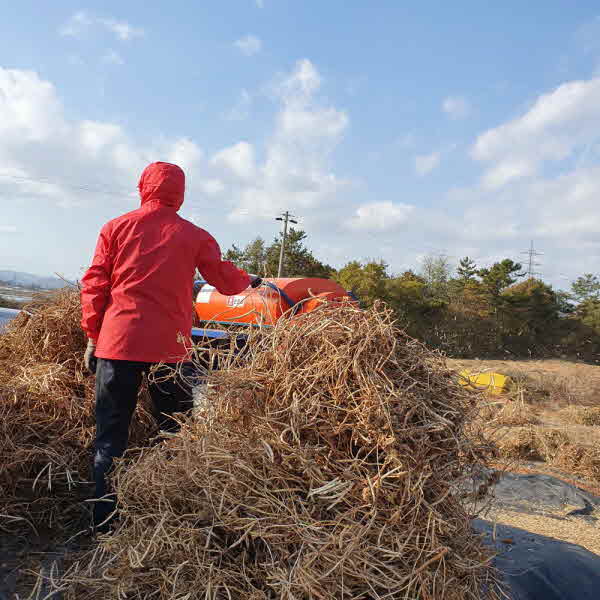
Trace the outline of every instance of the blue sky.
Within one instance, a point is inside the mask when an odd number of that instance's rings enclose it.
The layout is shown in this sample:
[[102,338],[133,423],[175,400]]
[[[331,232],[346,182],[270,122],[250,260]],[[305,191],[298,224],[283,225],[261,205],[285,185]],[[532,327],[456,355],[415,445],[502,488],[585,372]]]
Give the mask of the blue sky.
[[338,267],[350,259],[385,258],[395,272],[417,265],[424,254],[444,253],[456,259],[468,253],[482,264],[507,256],[518,258],[532,238],[544,254],[540,271],[558,287],[585,271],[598,272],[600,217],[600,8],[592,1],[454,2],[227,0],[220,2],[23,2],[0,9],[0,268],[77,276],[89,261],[99,228],[107,220],[136,206],[135,187],[141,168],[154,159],[179,162],[189,177],[184,215],[212,232],[224,247],[244,244],[259,234],[270,240],[276,232],[275,214],[286,208],[300,216],[316,255]]

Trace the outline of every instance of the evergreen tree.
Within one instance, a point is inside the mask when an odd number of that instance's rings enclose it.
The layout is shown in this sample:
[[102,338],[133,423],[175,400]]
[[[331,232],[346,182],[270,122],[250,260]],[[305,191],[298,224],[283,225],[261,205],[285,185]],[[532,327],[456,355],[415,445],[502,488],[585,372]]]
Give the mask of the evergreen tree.
[[527,280],[511,286],[502,293],[503,298],[507,301],[504,307],[504,323],[510,329],[508,333],[515,335],[530,335],[533,342],[543,340],[545,332],[552,328],[552,324],[558,320],[560,313],[560,302],[551,286],[538,279],[530,278]]
[[463,282],[473,281],[478,273],[478,270],[474,261],[467,256],[461,259],[457,268],[457,274],[459,279]]
[[577,300],[578,304],[575,310],[575,314],[581,323],[594,330],[595,332],[600,333],[600,279],[595,275],[588,273],[580,277],[575,281],[571,285],[572,296]]
[[394,279],[405,281],[412,281],[419,282],[423,284],[427,283],[421,275],[416,274],[411,268],[403,273],[398,277],[394,277]]
[[[310,250],[306,247],[305,242],[307,236],[304,231],[291,228],[288,233],[286,241],[283,268],[283,275],[286,277],[310,277],[329,278],[334,271],[333,267],[323,263],[316,259]],[[266,272],[269,276],[273,277],[277,275],[282,239],[282,234],[280,234],[266,250],[265,255]]]
[[258,237],[245,246],[243,250],[233,244],[231,248],[226,251],[223,259],[232,261],[239,267],[250,273],[262,276],[265,275],[266,265],[266,252],[265,243],[262,238]]
[[223,259],[233,262],[237,265],[240,266],[243,260],[244,254],[243,250],[238,247],[234,243],[223,255]]
[[370,306],[377,300],[388,300],[388,296],[386,282],[390,279],[387,270],[387,264],[383,261],[373,261],[366,263],[362,263],[358,261],[352,261],[347,264],[334,275],[334,279],[343,287],[347,290],[354,292],[366,306]]
[[588,273],[580,277],[571,284],[572,294],[578,302],[584,302],[588,300],[600,300],[600,279],[595,275]]
[[518,275],[516,274],[522,269],[522,265],[507,258],[494,264],[489,268],[483,268],[478,271],[478,274],[481,279],[482,283],[493,300],[497,300],[500,296],[501,292],[508,287],[516,283]]
[[[264,240],[258,237],[246,245],[243,250],[234,244],[224,254],[224,258],[233,262],[248,273],[252,273],[264,277],[277,277],[282,235],[280,234],[268,247]],[[283,270],[284,277],[314,277],[329,278],[334,271],[333,267],[320,262],[305,245],[306,232],[291,228],[288,233],[285,250]]]

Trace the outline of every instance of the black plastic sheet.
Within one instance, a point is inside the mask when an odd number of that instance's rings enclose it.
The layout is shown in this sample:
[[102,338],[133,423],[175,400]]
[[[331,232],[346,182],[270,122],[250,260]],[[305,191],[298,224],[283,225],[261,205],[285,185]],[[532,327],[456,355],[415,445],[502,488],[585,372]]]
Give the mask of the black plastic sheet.
[[477,518],[473,523],[475,530],[483,534],[485,543],[495,548],[498,553],[494,563],[503,577],[507,592],[512,600],[600,600],[600,557],[579,546],[522,530],[515,527],[497,524],[494,532],[494,524]]

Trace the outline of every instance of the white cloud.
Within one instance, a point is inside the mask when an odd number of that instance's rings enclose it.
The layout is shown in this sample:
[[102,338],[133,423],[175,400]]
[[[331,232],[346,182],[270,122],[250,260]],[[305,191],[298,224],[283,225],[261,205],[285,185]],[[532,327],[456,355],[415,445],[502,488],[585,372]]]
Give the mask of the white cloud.
[[424,176],[432,171],[439,166],[441,158],[440,152],[435,151],[431,153],[424,155],[419,155],[415,157],[415,169],[416,173],[420,176]]
[[454,119],[459,119],[466,118],[469,114],[470,110],[470,106],[467,100],[461,96],[450,96],[445,98],[442,104],[443,111],[450,117]]
[[469,189],[456,190],[448,197],[448,205],[461,208],[461,220],[447,219],[451,239],[477,242],[487,254],[504,254],[517,259],[524,258],[518,253],[526,248],[531,238],[545,254],[540,268],[544,276],[558,285],[564,284],[566,272],[572,280],[579,273],[597,271],[600,258],[600,205],[597,200],[600,195],[600,154],[597,149],[600,138],[600,79],[594,78],[587,80],[566,82],[549,92],[539,96],[528,110],[519,116],[480,135],[472,149],[472,157],[486,165],[480,185]]
[[71,16],[59,29],[59,35],[67,37],[79,37],[93,24],[94,20],[84,11],[78,11]]
[[[354,258],[381,257],[389,261],[395,271],[416,266],[417,256],[437,251],[458,256],[470,255],[482,266],[507,256],[519,261],[531,238],[544,254],[541,270],[550,281],[559,282],[559,274],[567,273],[573,278],[583,271],[596,272],[600,259],[600,202],[600,151],[588,152],[585,165],[573,160],[559,162],[562,173],[542,176],[537,168],[528,179],[512,179],[504,186],[493,188],[477,186],[452,191],[436,203],[357,201],[348,183],[330,171],[330,155],[342,139],[348,123],[345,113],[320,101],[319,94],[323,84],[319,73],[310,61],[300,61],[292,73],[280,79],[272,92],[280,106],[273,135],[267,140],[262,161],[254,144],[254,176],[243,180],[220,167],[224,189],[219,197],[232,202],[231,220],[246,221],[253,219],[258,228],[257,216],[273,214],[286,209],[305,217],[305,226],[311,236],[311,246],[319,249],[319,257],[339,264]],[[415,159],[415,169],[424,174],[432,171],[455,146],[448,145]],[[488,146],[490,167],[511,168],[509,144],[505,147]],[[587,119],[586,148],[594,140],[600,140],[600,120]],[[550,127],[551,139],[564,139],[560,127]],[[513,141],[518,159],[523,152],[518,142]],[[571,159],[578,147],[574,146],[567,158]],[[569,131],[573,131],[573,121],[567,119]],[[543,126],[543,141],[550,135]],[[547,148],[539,150],[545,156]]]
[[104,194],[121,198],[126,204],[130,202],[129,192],[134,191],[139,173],[147,163],[157,159],[177,161],[191,169],[195,168],[202,158],[202,153],[195,143],[184,138],[160,140],[146,146],[132,140],[120,125],[105,122],[68,120],[53,85],[42,79],[34,72],[0,68],[0,190],[16,198],[38,198],[62,206],[95,202]]
[[250,107],[252,103],[252,96],[247,90],[243,89],[240,94],[239,98],[234,106],[228,111],[223,114],[223,119],[230,121],[239,121],[247,119],[250,113]]
[[41,80],[36,73],[28,71],[5,69],[0,68],[0,134],[4,139],[4,143],[11,141],[11,134],[25,142],[42,140],[63,133],[64,129],[62,121],[62,108],[56,95],[54,87],[49,82]]
[[292,72],[279,80],[273,88],[279,108],[275,116],[274,131],[267,137],[260,161],[254,143],[240,141],[218,151],[207,161],[195,141],[187,138],[158,140],[150,144],[138,142],[130,137],[123,127],[115,123],[68,119],[54,87],[33,72],[0,68],[0,174],[7,176],[0,179],[0,189],[14,197],[42,199],[63,206],[97,201],[99,192],[121,197],[126,204],[132,201],[131,192],[143,167],[152,160],[167,160],[181,165],[188,175],[188,181],[197,198],[217,198],[223,210],[249,220],[287,208],[300,211],[328,205],[348,182],[336,176],[330,169],[330,154],[341,140],[349,119],[343,111],[320,103],[317,95],[322,83],[318,71],[309,60],[298,61]]
[[535,233],[540,236],[554,237],[562,240],[567,245],[577,245],[586,241],[595,241],[600,249],[599,230],[600,232],[600,209],[597,204],[600,193],[600,165],[578,169],[554,178],[540,179],[532,182],[523,189],[522,196],[524,209]]
[[322,84],[322,80],[320,75],[312,62],[306,58],[297,62],[294,70],[291,74],[284,77],[274,85],[273,90],[274,94],[285,102],[290,103],[296,100],[302,103],[306,103],[318,91]]
[[551,92],[540,96],[533,105],[525,114],[480,135],[472,149],[472,158],[490,164],[482,179],[483,185],[489,189],[497,189],[514,180],[537,174],[544,163],[560,161],[573,155],[576,150],[597,141],[600,132],[597,126],[600,115],[600,78],[594,78],[589,80],[568,82],[561,85]]
[[2,225],[0,225],[0,234],[13,234],[18,232],[18,228],[14,226]]
[[[76,273],[91,251],[100,221],[137,205],[136,185],[140,172],[149,161],[167,160],[184,166],[188,185],[184,214],[196,214],[197,222],[214,233],[225,248],[232,241],[242,245],[256,235],[271,238],[274,222],[261,219],[287,209],[305,218],[303,225],[319,258],[339,264],[351,259],[382,256],[396,271],[416,265],[417,254],[427,254],[431,245],[458,257],[469,253],[480,264],[506,256],[518,259],[531,238],[544,254],[542,272],[551,279],[564,272],[573,277],[584,271],[596,272],[600,263],[600,154],[590,153],[584,165],[571,160],[560,162],[561,172],[550,175],[534,169],[530,178],[512,178],[503,186],[492,189],[480,186],[457,190],[439,199],[438,208],[412,197],[405,203],[375,201],[366,187],[357,191],[332,168],[332,154],[343,140],[349,121],[345,112],[323,100],[320,93],[324,85],[316,66],[302,59],[270,88],[277,107],[272,129],[263,139],[233,140],[224,148],[207,156],[193,139],[182,137],[153,140],[138,139],[116,122],[69,118],[53,85],[32,71],[0,69],[0,195],[22,205],[23,220],[13,217],[0,230],[0,254],[13,263],[37,260],[35,269]],[[585,142],[600,138],[600,123],[589,100],[584,104],[586,129],[575,112],[564,122],[561,110],[542,126],[529,124],[544,157],[548,151],[541,142],[567,139],[564,127]],[[492,136],[479,150],[490,168],[511,166],[509,150]],[[29,213],[43,214],[56,213],[55,220],[45,226],[53,237],[9,236],[9,227],[30,231]],[[79,224],[88,231],[72,234],[71,212],[57,211],[56,206],[79,206]],[[435,166],[449,150],[441,147],[420,164],[424,171]],[[519,159],[530,147],[513,141]],[[569,159],[579,147],[569,145]],[[582,86],[589,94],[591,84]]]
[[185,171],[191,174],[196,167],[202,161],[204,154],[200,147],[192,140],[188,138],[179,138],[176,140],[166,142],[164,151],[165,161],[179,165]]
[[100,18],[90,14],[85,11],[76,11],[59,29],[59,35],[66,37],[71,37],[80,38],[93,27],[100,27],[113,34],[118,40],[127,41],[145,34],[144,29],[130,25],[129,23],[110,18]]
[[260,52],[262,48],[262,41],[257,37],[253,35],[248,35],[239,39],[234,42],[234,46],[238,48],[241,52],[247,56],[252,56]]
[[126,22],[122,22],[111,19],[103,19],[98,22],[105,26],[104,27],[115,35],[117,39],[124,41],[128,41],[134,38],[144,36],[146,32],[141,28],[132,26],[132,25]]
[[217,179],[208,179],[200,183],[200,188],[205,195],[210,196],[215,196],[221,194],[225,189],[225,184],[221,180]]
[[263,9],[264,7],[264,0],[254,0],[256,1],[256,5],[259,9]]
[[120,126],[114,124],[90,121],[85,120],[81,122],[77,128],[79,134],[79,138],[78,142],[84,150],[92,156],[96,157],[108,147],[125,142],[125,136]]
[[600,259],[600,240],[597,233],[600,229],[600,207],[596,199],[600,196],[600,164],[584,168],[575,168],[565,173],[549,177],[533,176],[527,179],[518,179],[500,188],[491,189],[480,186],[468,189],[454,190],[447,199],[448,206],[460,207],[459,217],[440,214],[440,223],[444,222],[444,228],[439,228],[439,239],[457,255],[455,248],[470,245],[488,256],[506,256],[523,261],[522,251],[526,250],[532,238],[537,248],[544,252],[539,269],[549,281],[561,285],[560,274],[568,273],[571,279],[584,272],[597,272]]
[[253,146],[247,142],[242,141],[217,153],[211,161],[212,165],[219,167],[241,179],[249,179],[254,176],[256,170]]
[[107,63],[105,64],[121,65],[125,64],[125,62],[121,55],[114,50],[111,49],[106,52],[102,58],[102,62]]
[[372,202],[374,203],[364,204],[357,208],[354,217],[345,221],[345,226],[353,230],[380,231],[393,230],[406,223],[413,212],[415,207],[408,204],[387,202]]
[[[272,91],[280,105],[274,132],[266,144],[264,162],[256,166],[256,175],[246,185],[233,190],[236,203],[231,215],[234,219],[250,219],[256,215],[274,214],[286,209],[304,211],[323,205],[334,197],[340,189],[349,183],[340,179],[329,170],[329,159],[333,150],[341,140],[348,123],[348,118],[345,112],[332,107],[324,106],[318,102],[317,93],[322,83],[319,73],[310,60],[304,59],[297,63],[292,73],[282,78],[272,87]],[[244,147],[244,154],[250,155],[249,148]]]

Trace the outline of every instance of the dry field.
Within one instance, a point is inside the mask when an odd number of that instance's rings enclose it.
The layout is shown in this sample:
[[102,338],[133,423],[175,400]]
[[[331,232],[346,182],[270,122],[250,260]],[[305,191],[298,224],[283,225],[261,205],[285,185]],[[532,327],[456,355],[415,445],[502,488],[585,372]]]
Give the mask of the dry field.
[[501,459],[524,462],[520,467],[535,465],[543,470],[549,468],[563,470],[566,475],[581,480],[594,487],[600,487],[600,366],[557,360],[533,361],[503,361],[453,360],[451,366],[476,372],[494,371],[510,376],[515,385],[503,396],[488,396],[481,410],[481,423],[498,444]]
[[[551,475],[600,497],[600,366],[557,360],[506,361],[492,360],[451,360],[453,368],[480,372],[492,371],[511,376],[515,386],[504,396],[487,396],[480,414],[480,427],[497,442],[499,452],[497,466],[513,472],[529,474],[537,473]],[[566,517],[569,506],[549,517],[512,511],[500,506],[492,507],[488,517],[500,523],[522,528],[532,532],[580,545],[600,556],[600,520]],[[595,511],[591,516],[600,519]]]
[[577,362],[556,359],[540,360],[462,360],[449,360],[453,366],[460,367],[476,372],[493,371],[508,375],[515,381],[518,386],[524,388],[527,402],[533,405],[542,406],[551,410],[571,405],[600,406],[600,366]]

